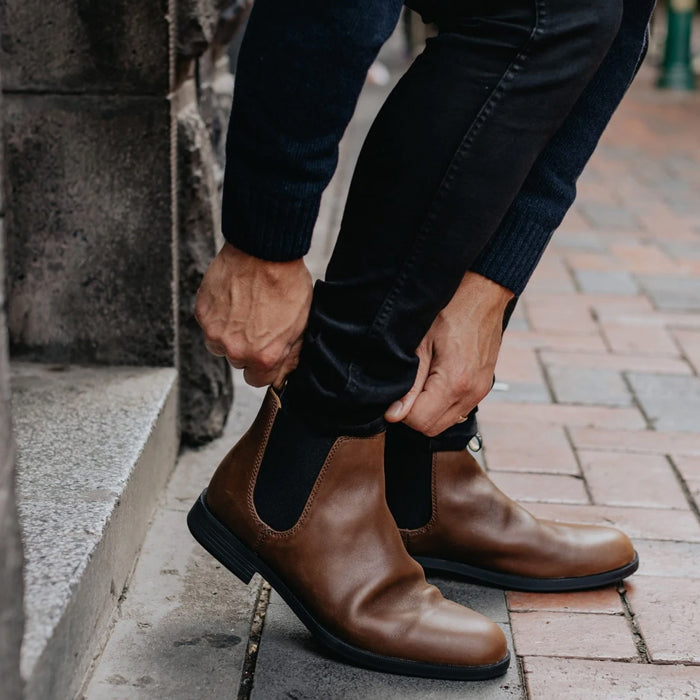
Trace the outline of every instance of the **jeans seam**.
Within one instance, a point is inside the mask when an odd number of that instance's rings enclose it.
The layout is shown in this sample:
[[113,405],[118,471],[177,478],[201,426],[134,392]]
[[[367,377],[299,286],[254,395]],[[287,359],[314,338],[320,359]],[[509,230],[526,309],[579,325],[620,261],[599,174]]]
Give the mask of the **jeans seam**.
[[[451,160],[433,199],[425,219],[419,230],[408,258],[402,265],[395,282],[387,293],[371,325],[366,333],[366,337],[373,337],[384,328],[394,306],[396,298],[400,292],[409,274],[415,266],[420,256],[421,251],[427,239],[431,224],[437,216],[441,202],[450,190],[455,175],[484,123],[493,112],[494,108],[499,104],[508,87],[522,69],[530,54],[533,42],[541,35],[547,16],[547,0],[533,0],[535,15],[532,29],[528,38],[505,70],[496,86],[467,130]],[[342,392],[345,393],[357,387],[355,376],[357,364],[351,361],[348,370],[348,379]]]

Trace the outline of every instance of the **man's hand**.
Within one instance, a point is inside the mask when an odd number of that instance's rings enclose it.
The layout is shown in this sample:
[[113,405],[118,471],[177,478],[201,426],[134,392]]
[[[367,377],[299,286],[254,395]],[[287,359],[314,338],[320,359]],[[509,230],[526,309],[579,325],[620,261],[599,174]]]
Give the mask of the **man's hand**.
[[254,386],[272,385],[279,387],[288,373],[296,367],[302,342],[302,335],[307,322],[312,296],[312,283],[310,274],[302,259],[288,262],[271,262],[253,257],[226,243],[207,269],[197,294],[194,315],[204,331],[206,346],[213,354],[226,357],[233,367],[244,370],[245,381]]
[[404,422],[411,427],[429,436],[435,436],[464,418],[490,391],[497,358],[501,343],[504,311],[513,293],[494,282],[476,273],[467,272],[453,298],[436,318],[417,350],[419,365],[415,382],[408,394],[390,406],[384,417],[389,422]]

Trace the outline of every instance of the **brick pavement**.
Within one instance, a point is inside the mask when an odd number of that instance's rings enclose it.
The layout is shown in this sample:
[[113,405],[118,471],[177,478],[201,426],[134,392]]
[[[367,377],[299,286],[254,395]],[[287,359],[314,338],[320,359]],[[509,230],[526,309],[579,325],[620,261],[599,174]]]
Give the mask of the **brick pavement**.
[[633,536],[642,561],[639,572],[617,589],[561,595],[507,593],[515,648],[530,699],[571,698],[700,698],[700,96],[668,95],[651,90],[652,71],[645,69],[612,122],[580,183],[578,200],[555,237],[522,300],[512,326],[506,334],[496,377],[504,386],[484,403],[480,414],[487,465],[496,483],[539,515],[583,522],[603,522],[619,525]]

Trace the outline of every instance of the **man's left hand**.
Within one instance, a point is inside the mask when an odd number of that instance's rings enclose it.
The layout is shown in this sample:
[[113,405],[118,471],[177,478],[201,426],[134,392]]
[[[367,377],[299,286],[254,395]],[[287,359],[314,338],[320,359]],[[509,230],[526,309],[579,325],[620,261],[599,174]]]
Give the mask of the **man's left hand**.
[[501,342],[503,318],[507,304],[514,296],[511,291],[476,273],[467,272],[451,301],[438,315],[416,351],[419,358],[419,366],[413,387],[402,399],[393,403],[384,415],[388,422],[403,422],[427,436],[435,436],[466,417],[469,413],[490,391]]

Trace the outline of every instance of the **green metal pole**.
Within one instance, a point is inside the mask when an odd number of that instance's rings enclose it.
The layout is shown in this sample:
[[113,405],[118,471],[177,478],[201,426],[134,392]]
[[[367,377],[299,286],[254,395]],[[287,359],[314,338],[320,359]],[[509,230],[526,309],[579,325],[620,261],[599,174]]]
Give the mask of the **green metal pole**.
[[696,0],[668,0],[668,25],[664,57],[661,74],[658,81],[658,87],[669,89],[692,90],[695,86],[695,78],[692,67],[691,36],[694,14],[696,7]]

